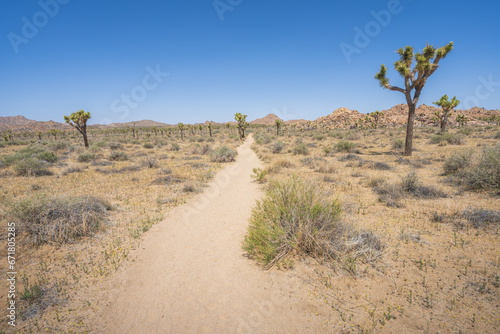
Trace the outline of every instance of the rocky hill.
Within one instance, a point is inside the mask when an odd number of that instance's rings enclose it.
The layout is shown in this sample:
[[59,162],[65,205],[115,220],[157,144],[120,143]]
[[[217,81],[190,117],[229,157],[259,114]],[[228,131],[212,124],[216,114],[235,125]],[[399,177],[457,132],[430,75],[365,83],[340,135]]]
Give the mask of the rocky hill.
[[[469,120],[469,124],[475,124],[484,123],[482,118],[494,115],[500,116],[500,110],[487,110],[483,108],[476,107],[466,110],[454,110],[449,119],[449,124],[456,125],[455,117],[459,114],[465,115]],[[399,104],[387,110],[382,110],[383,116],[379,124],[389,125],[387,126],[401,125],[407,123],[408,111],[408,106],[405,104]],[[440,108],[423,104],[417,107],[415,114],[415,120],[418,124],[427,125],[434,124],[433,118],[434,118],[436,112],[442,109]]]
[[28,119],[23,116],[12,116],[0,117],[0,131],[5,131],[9,130],[16,131],[29,131],[33,132],[42,131],[46,131],[51,129],[66,130],[71,128],[68,124],[51,121],[37,121]]
[[253,121],[249,122],[251,124],[270,125],[274,125],[276,120],[281,118],[272,113],[262,118],[259,118]]
[[347,108],[338,108],[330,114],[326,116],[321,117],[312,122],[313,126],[324,128],[343,128],[348,127],[355,122],[362,118],[366,116],[366,115],[360,113],[356,110],[351,110]]

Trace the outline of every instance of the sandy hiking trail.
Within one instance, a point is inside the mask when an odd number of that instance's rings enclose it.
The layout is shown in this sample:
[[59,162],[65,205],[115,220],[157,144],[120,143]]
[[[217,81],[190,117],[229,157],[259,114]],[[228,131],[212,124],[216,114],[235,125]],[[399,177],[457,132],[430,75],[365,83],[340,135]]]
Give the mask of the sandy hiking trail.
[[145,234],[135,261],[123,266],[108,283],[109,288],[104,292],[102,309],[94,322],[97,333],[311,333],[326,332],[325,320],[312,299],[306,292],[307,286],[289,272],[277,271],[263,271],[252,260],[245,257],[242,245],[252,207],[263,194],[258,185],[251,180],[252,168],[262,167],[260,161],[250,147],[253,140],[251,135],[238,149],[237,161],[219,172],[206,189],[184,205],[174,208],[165,219]]

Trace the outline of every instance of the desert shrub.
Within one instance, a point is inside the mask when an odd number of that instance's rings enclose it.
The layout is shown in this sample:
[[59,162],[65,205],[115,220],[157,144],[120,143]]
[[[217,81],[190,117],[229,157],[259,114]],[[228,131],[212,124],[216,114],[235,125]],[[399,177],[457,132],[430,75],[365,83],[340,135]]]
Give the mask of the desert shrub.
[[183,192],[191,193],[189,192],[196,192],[196,186],[191,183],[186,183],[185,185],[184,183],[183,190],[182,188]]
[[451,175],[453,180],[460,185],[464,185],[469,190],[491,190],[500,193],[500,145],[493,147],[486,147],[478,151],[467,150],[455,152],[444,163],[443,167],[445,175]]
[[442,144],[458,145],[462,145],[464,144],[463,135],[459,134],[445,133],[444,134],[440,134],[434,135],[431,137],[430,142],[432,144],[437,144],[444,145]]
[[55,152],[56,152],[69,149],[70,147],[70,146],[67,142],[61,141],[56,141],[58,142],[53,142],[48,145],[49,148]]
[[435,188],[431,186],[427,186],[421,185],[420,181],[417,174],[413,171],[402,178],[401,186],[404,192],[415,197],[420,198],[429,198],[448,197],[444,192],[440,191]]
[[171,143],[171,150],[174,151],[179,151],[180,149],[180,148],[179,144],[175,143]]
[[158,173],[164,175],[168,175],[173,173],[171,172],[173,172],[171,168],[161,168]]
[[403,148],[404,144],[404,143],[403,139],[397,138],[392,141],[392,148],[396,150],[399,150]]
[[412,196],[418,198],[430,199],[442,197],[447,197],[447,194],[431,186],[426,186],[422,185],[416,173],[413,171],[403,177],[400,183],[375,182],[373,185],[373,191],[379,195],[379,201],[382,202],[391,207],[402,207],[400,200],[408,196]]
[[373,187],[373,191],[379,195],[379,201],[385,204],[390,207],[400,207],[404,206],[399,202],[404,196],[404,192],[400,184],[383,182],[375,182]]
[[306,144],[301,142],[302,143],[297,143],[293,148],[293,153],[297,155],[299,154],[302,155],[306,155],[309,153],[308,148]]
[[77,173],[82,172],[82,169],[80,167],[76,166],[72,166],[67,168],[62,171],[62,175],[68,175],[66,174]]
[[275,154],[281,153],[284,148],[286,145],[283,143],[278,141],[278,142],[273,143],[271,151]]
[[125,161],[129,159],[128,155],[124,152],[122,151],[112,151],[109,157],[109,160],[114,161]]
[[98,141],[100,142],[94,142],[92,145],[92,146],[100,148],[105,148],[107,146],[106,142],[102,141]]
[[470,127],[462,127],[459,131],[460,134],[467,135],[471,135],[473,133],[473,129]]
[[10,215],[18,224],[20,231],[26,232],[29,235],[31,243],[38,245],[51,242],[62,243],[70,242],[79,237],[95,233],[102,226],[107,214],[105,211],[111,209],[110,204],[103,200],[93,197],[71,197],[63,196],[50,198],[49,196],[40,195],[12,203],[9,211]]
[[500,131],[499,131],[495,134],[494,138],[496,139],[500,139]]
[[147,149],[153,149],[154,147],[155,146],[151,143],[147,142],[143,144],[143,147]]
[[96,156],[95,154],[89,152],[85,152],[80,154],[79,153],[77,160],[79,162],[89,162],[95,160]]
[[237,154],[236,150],[226,146],[222,146],[213,150],[210,154],[210,160],[213,162],[229,162],[234,161]]
[[490,226],[500,226],[500,211],[492,210],[488,210],[480,208],[468,208],[462,211],[461,216],[469,222],[473,227],[478,228]]
[[144,167],[151,168],[155,168],[159,167],[157,159],[153,157],[147,157],[141,161],[141,166]]
[[348,154],[343,156],[342,156],[338,158],[338,161],[344,162],[347,161],[359,161],[364,160],[356,154]]
[[[303,180],[295,175],[285,180],[275,180],[270,182],[265,198],[257,203],[253,209],[248,230],[243,243],[244,250],[261,264],[266,267],[270,267],[283,258],[292,251],[322,259],[339,259],[347,249],[351,249],[361,256],[372,251],[379,251],[381,246],[376,237],[370,241],[367,233],[355,233],[349,226],[340,220],[340,204],[331,198],[330,194],[322,187],[320,183]],[[365,247],[370,243],[374,247]]]
[[124,148],[122,144],[121,143],[111,142],[112,143],[108,143],[110,144],[108,145],[111,150],[122,150]]
[[369,168],[377,170],[385,170],[383,171],[391,170],[392,168],[391,166],[386,163],[382,162],[369,162],[368,165]]
[[469,149],[466,150],[456,151],[452,153],[452,155],[444,162],[443,166],[444,174],[447,175],[452,174],[469,167],[472,161],[473,150]]
[[30,157],[17,161],[14,166],[15,173],[19,176],[44,176],[53,174],[48,168],[48,162],[35,158]]
[[301,253],[321,256],[336,257],[343,247],[343,243],[339,240],[344,233],[344,227],[340,220],[340,204],[332,199],[316,184],[302,180],[295,176],[284,181],[271,181],[265,198],[257,203],[253,210],[247,235],[244,240],[244,249],[262,265],[269,266],[285,256],[294,249]]
[[207,144],[202,145],[196,144],[193,149],[192,152],[192,154],[203,155],[210,153],[211,149],[211,146]]
[[321,141],[325,139],[326,137],[325,135],[321,134],[316,134],[311,137],[315,140]]
[[58,156],[53,152],[49,151],[44,151],[37,154],[36,157],[37,158],[44,161],[52,163],[57,161],[58,160]]
[[58,160],[57,156],[54,152],[46,150],[44,146],[38,145],[34,145],[22,149],[13,155],[5,156],[2,158],[4,165],[9,165],[14,164],[23,160],[29,159],[33,159],[42,160],[48,162],[54,162]]
[[335,144],[334,147],[337,152],[353,152],[357,144],[347,140],[341,140]]
[[169,185],[175,183],[181,183],[183,180],[179,177],[178,177],[171,175],[166,175],[168,176],[164,176],[154,179],[151,183],[151,185]]
[[315,161],[311,166],[315,172],[324,173],[331,173],[335,172],[335,168],[332,163],[331,163],[327,161]]

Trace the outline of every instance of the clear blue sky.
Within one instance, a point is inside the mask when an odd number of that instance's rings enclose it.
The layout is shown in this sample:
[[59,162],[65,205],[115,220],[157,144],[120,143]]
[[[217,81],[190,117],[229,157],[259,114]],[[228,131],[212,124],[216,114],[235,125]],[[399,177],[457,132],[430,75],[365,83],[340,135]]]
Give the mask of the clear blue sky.
[[[80,109],[92,112],[92,123],[121,122],[148,119],[174,124],[178,122],[230,121],[236,111],[248,114],[251,120],[272,112],[285,119],[298,118],[312,119],[329,114],[338,107],[345,107],[365,113],[388,108],[405,101],[403,94],[382,89],[373,77],[382,63],[387,64],[393,85],[402,85],[401,78],[394,74],[392,63],[398,59],[395,50],[408,44],[420,50],[427,42],[441,47],[452,40],[456,46],[424,87],[420,103],[430,104],[447,94],[488,109],[500,109],[500,36],[500,1],[452,1],[402,0],[398,1],[308,0],[157,0],[131,1],[63,0],[17,1],[4,1],[0,21],[1,38],[0,47],[0,116],[23,115],[31,119],[63,121],[62,116]],[[371,11],[381,14],[378,22]]]

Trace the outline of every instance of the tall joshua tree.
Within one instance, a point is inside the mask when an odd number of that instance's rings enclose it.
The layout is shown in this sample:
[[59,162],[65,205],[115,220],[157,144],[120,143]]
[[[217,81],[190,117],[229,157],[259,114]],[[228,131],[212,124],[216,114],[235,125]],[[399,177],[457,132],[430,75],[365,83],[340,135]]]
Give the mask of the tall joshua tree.
[[377,128],[379,120],[383,117],[384,114],[381,112],[377,110],[377,111],[370,113],[369,116],[371,117],[371,121],[373,125],[373,128]]
[[82,134],[84,141],[84,145],[87,149],[89,147],[87,135],[87,122],[91,117],[91,116],[90,112],[84,112],[84,110],[80,110],[78,111],[73,113],[69,116],[64,116],[64,120],[70,125],[80,132]]
[[180,133],[181,139],[185,138],[184,137],[184,134],[185,126],[181,121],[180,123],[179,121],[178,126]]
[[446,127],[449,115],[453,110],[460,102],[461,101],[457,100],[455,96],[449,101],[447,96],[446,94],[441,97],[439,101],[434,102],[432,103],[442,108],[442,111],[437,111],[436,114],[440,123],[440,132],[443,133],[446,131]]
[[276,119],[275,122],[276,127],[277,135],[279,135],[283,122],[281,119]]
[[[427,44],[423,51],[415,54],[412,46],[401,47],[397,52],[401,58],[394,63],[395,70],[404,78],[404,88],[391,85],[386,75],[387,70],[386,66],[382,64],[379,72],[375,75],[375,79],[379,80],[380,86],[387,89],[404,93],[409,110],[408,116],[405,147],[404,154],[408,156],[412,155],[412,149],[413,129],[416,107],[422,90],[427,80],[437,69],[439,61],[447,56],[447,55],[453,48],[453,41],[445,46],[438,48]],[[415,60],[415,66],[411,68]]]
[[237,125],[240,138],[241,139],[245,138],[245,131],[249,124],[246,120],[247,115],[246,115],[239,113],[235,113],[235,120],[237,121]]
[[212,137],[212,122],[209,122],[208,124],[208,128],[210,137]]

